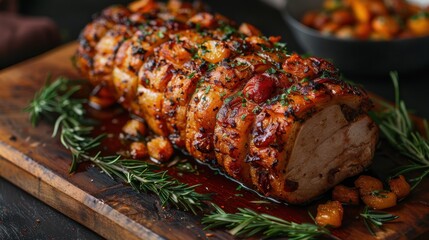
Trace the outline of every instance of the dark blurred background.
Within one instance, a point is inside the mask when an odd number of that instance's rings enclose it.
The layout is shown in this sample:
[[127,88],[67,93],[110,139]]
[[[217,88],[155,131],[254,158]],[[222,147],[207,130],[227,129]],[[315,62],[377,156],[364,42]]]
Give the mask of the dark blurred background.
[[51,18],[57,24],[61,39],[62,42],[68,42],[76,39],[81,29],[91,20],[91,16],[107,6],[118,4],[126,4],[132,1],[127,0],[85,0],[63,1],[41,0],[24,0],[19,2],[19,12],[24,15],[33,16],[45,16]]
[[125,4],[131,1],[99,0],[86,0],[64,1],[40,0],[0,0],[0,69],[12,65],[30,57],[35,56],[59,45],[76,39],[81,29],[90,21],[93,14],[110,5],[117,4]]

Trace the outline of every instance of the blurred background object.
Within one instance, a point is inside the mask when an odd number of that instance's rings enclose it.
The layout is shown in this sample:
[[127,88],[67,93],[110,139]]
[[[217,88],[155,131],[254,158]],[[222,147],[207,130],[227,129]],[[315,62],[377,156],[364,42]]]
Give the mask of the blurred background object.
[[19,11],[24,15],[36,16],[39,15],[45,16],[53,19],[58,26],[60,33],[62,43],[69,42],[75,40],[82,29],[91,19],[94,14],[96,14],[106,7],[117,4],[128,4],[132,0],[85,0],[63,1],[41,0],[24,0],[19,7]]
[[62,1],[38,0],[27,0],[23,1],[15,0],[0,0],[0,69],[14,64],[42,53],[57,46],[62,43],[70,42],[76,39],[80,31],[91,18],[93,14],[110,5],[121,3],[126,5],[129,1],[102,0],[104,1],[90,0]]
[[39,54],[47,50],[56,46],[60,43],[60,38],[58,29],[55,23],[50,19],[46,17],[29,17],[20,15],[19,10],[19,4],[17,0],[0,0],[0,69],[28,58]]
[[283,9],[285,5],[287,0],[261,0],[264,2],[279,10]]
[[[260,0],[266,3],[279,10],[283,9],[283,8],[288,0]],[[429,0],[409,0],[407,1],[424,7],[429,5]]]
[[[422,71],[429,67],[429,13],[426,9],[407,4],[405,0],[308,0],[304,1],[294,0],[288,0],[283,10],[284,17],[293,33],[297,43],[304,49],[305,53],[329,59],[346,74],[373,76],[386,76],[391,71],[395,70],[402,74]],[[366,34],[362,34],[361,26],[367,27]],[[401,13],[405,15],[400,17]]]
[[420,6],[424,7],[429,5],[429,0],[408,0],[409,2],[420,5]]

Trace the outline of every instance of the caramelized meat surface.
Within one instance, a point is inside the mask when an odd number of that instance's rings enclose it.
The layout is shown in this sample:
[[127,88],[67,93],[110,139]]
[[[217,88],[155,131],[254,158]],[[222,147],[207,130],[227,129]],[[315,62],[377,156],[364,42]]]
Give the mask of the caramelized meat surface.
[[304,58],[296,54],[288,55],[284,44],[279,42],[279,37],[265,37],[252,25],[245,23],[239,26],[223,16],[206,12],[202,7],[173,0],[166,4],[147,0],[133,3],[127,7],[117,6],[107,8],[83,30],[79,39],[80,45],[76,54],[76,64],[81,73],[95,85],[107,91],[130,112],[145,119],[148,126],[157,134],[170,140],[176,147],[184,149],[198,160],[216,164],[231,176],[266,195],[295,203],[303,203],[309,201],[347,177],[357,174],[371,163],[379,130],[366,114],[372,104],[364,91],[341,80],[337,69],[328,61],[314,57]]

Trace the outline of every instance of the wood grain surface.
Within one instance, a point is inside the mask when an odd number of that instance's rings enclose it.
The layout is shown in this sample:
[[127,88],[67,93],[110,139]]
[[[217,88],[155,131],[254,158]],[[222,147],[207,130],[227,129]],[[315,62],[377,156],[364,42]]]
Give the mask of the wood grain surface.
[[[81,167],[77,173],[67,174],[71,159],[67,150],[63,148],[57,139],[51,138],[52,126],[43,122],[34,129],[29,122],[28,115],[22,110],[44,83],[48,74],[73,78],[80,78],[69,60],[76,48],[76,43],[71,43],[41,56],[0,72],[0,167],[0,176],[6,179],[56,209],[108,239],[234,239],[224,230],[205,231],[200,223],[201,217],[179,210],[162,207],[154,194],[137,193],[128,186],[110,178],[95,167],[88,164]],[[198,167],[205,172],[204,176],[188,175],[178,178],[188,183],[202,183],[198,191],[215,193],[213,201],[222,206],[228,211],[235,211],[237,207],[245,207],[273,214],[293,221],[310,221],[306,210],[314,212],[318,201],[308,206],[287,206],[283,204],[254,204],[250,200],[260,199],[256,194],[243,190],[238,195],[235,189],[237,184],[211,172],[204,167]],[[386,224],[385,231],[378,231],[377,239],[411,239],[429,231],[429,181],[426,179],[407,199],[388,211],[401,217],[393,223]],[[332,233],[342,239],[373,239],[357,216],[360,208],[346,207],[344,226]],[[369,173],[384,179],[397,164],[403,164],[407,162],[386,144],[382,143],[377,151],[374,163]],[[319,202],[327,200],[325,195]]]

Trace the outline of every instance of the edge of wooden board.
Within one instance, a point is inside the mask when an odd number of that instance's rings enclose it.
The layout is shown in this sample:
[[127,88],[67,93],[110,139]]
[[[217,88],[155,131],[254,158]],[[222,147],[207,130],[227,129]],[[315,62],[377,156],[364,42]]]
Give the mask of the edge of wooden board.
[[[4,178],[45,203],[76,221],[86,226],[107,239],[145,239],[152,240],[164,238],[153,232],[149,229],[129,219],[128,217],[84,191],[80,189],[29,157],[12,148],[5,143],[0,141],[0,175]],[[111,226],[111,228],[105,228],[106,225]],[[68,204],[59,204],[63,202]]]

